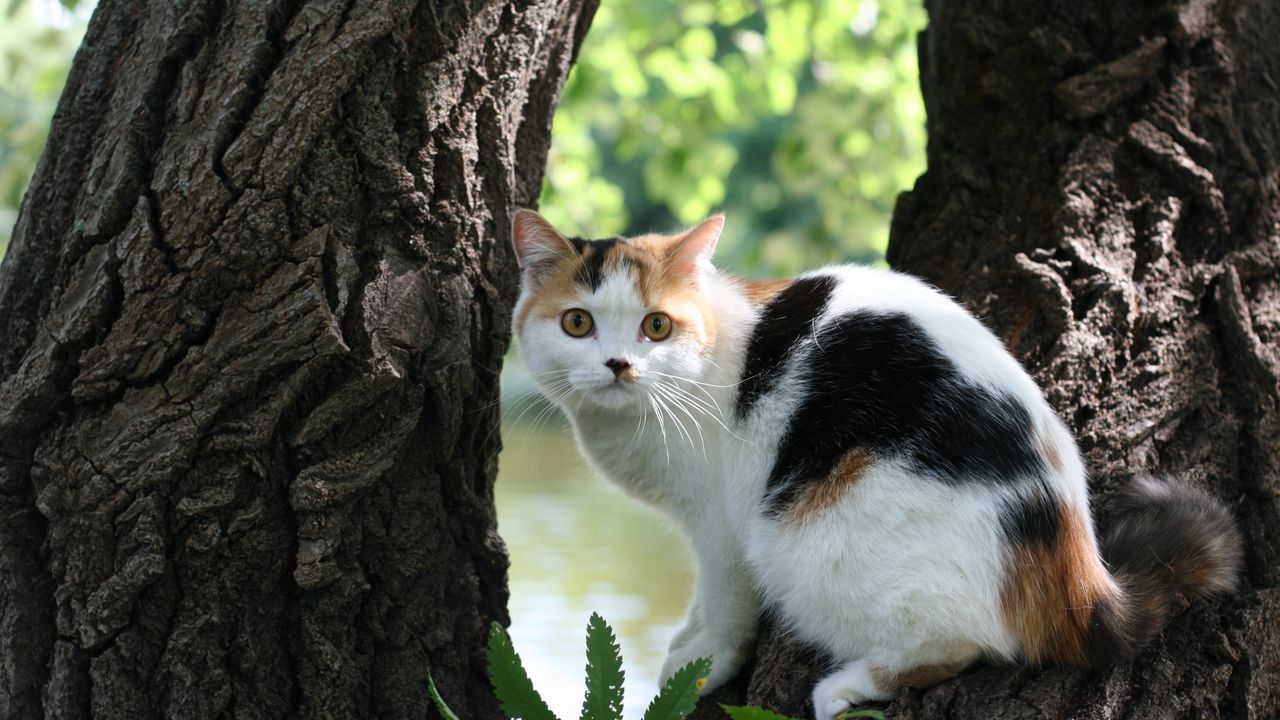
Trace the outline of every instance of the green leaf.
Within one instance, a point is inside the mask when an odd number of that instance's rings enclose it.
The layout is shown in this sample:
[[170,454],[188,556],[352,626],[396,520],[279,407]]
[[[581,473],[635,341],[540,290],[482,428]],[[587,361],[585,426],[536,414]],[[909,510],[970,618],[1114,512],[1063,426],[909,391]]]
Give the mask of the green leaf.
[[729,715],[732,720],[796,720],[764,708],[748,706],[732,706],[721,704],[722,709]]
[[709,675],[712,665],[711,658],[702,658],[690,662],[671,676],[645,711],[642,720],[681,720],[694,710],[698,698],[698,681],[705,678]]
[[556,720],[555,716],[534,688],[506,632],[495,622],[491,626],[488,642],[489,653],[488,672],[502,710],[512,720]]
[[613,630],[598,613],[593,613],[587,626],[586,647],[587,660],[586,669],[586,681],[587,685],[582,712],[582,720],[620,720],[622,715],[624,675],[620,650]]
[[[732,720],[796,720],[764,708],[748,706],[731,706],[722,704],[721,706]],[[868,718],[874,720],[887,720],[882,712],[875,710],[854,710],[839,715],[836,720],[849,720],[857,718]]]
[[441,716],[446,720],[459,720],[455,713],[449,707],[442,698],[439,693],[430,672],[428,674],[428,690]]
[[837,720],[848,720],[856,718],[868,718],[874,720],[886,720],[886,716],[882,712],[875,710],[854,710],[842,714],[837,717]]

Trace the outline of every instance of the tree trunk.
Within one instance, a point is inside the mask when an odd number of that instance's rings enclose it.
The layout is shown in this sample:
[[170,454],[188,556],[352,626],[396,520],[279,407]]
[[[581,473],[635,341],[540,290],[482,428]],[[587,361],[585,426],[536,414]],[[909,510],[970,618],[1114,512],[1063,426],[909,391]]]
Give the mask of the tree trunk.
[[[1211,489],[1234,508],[1247,538],[1247,578],[1234,598],[1187,604],[1154,644],[1133,662],[1092,671],[981,666],[926,692],[905,691],[885,711],[889,718],[1274,718],[1280,715],[1280,352],[1280,31],[1280,5],[1271,0],[1112,3],[1101,0],[1049,3],[1038,0],[929,1],[930,27],[920,42],[922,81],[929,119],[929,170],[896,207],[889,257],[892,266],[924,277],[957,297],[989,323],[1028,367],[1077,436],[1090,466],[1095,506],[1105,529],[1109,500],[1136,475],[1176,475]],[[819,670],[814,658],[770,631],[762,638],[757,666],[724,700],[762,704],[799,716],[812,716],[807,697]]]
[[498,377],[519,277],[508,240],[512,206],[536,201],[560,87],[594,12],[595,0],[440,2],[293,0],[103,0],[78,54],[0,277],[0,697],[0,718],[422,717],[428,714],[427,671],[464,718],[499,717],[484,669],[486,625],[506,621],[505,549],[496,534],[492,490],[496,464]]

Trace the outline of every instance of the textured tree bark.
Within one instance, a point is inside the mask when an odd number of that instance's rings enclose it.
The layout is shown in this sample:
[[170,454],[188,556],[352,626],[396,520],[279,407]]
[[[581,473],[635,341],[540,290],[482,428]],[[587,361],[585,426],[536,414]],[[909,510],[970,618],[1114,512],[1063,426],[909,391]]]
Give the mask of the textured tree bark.
[[457,711],[468,719],[500,717],[483,669],[487,623],[506,620],[506,553],[495,529],[492,489],[497,451],[498,375],[519,277],[508,241],[511,207],[537,199],[559,90],[595,9],[595,0],[404,2],[398,0],[103,0],[78,54],[0,280],[0,718],[421,717],[432,714],[425,684],[428,669]]
[[[1100,0],[927,0],[931,26],[920,42],[923,87],[929,119],[929,170],[897,206],[888,256],[893,267],[922,276],[956,296],[992,325],[1035,376],[1077,436],[1091,468],[1095,507],[1105,528],[1110,498],[1136,475],[1176,475],[1211,489],[1234,508],[1247,536],[1247,578],[1234,598],[1187,605],[1155,643],[1134,662],[1092,671],[981,666],[926,692],[905,691],[885,709],[889,718],[1280,718],[1280,226],[1280,5],[1271,0],[1169,0],[1118,5]],[[758,703],[798,716],[812,716],[807,698],[821,661],[771,631],[761,639],[756,668],[716,700]]]

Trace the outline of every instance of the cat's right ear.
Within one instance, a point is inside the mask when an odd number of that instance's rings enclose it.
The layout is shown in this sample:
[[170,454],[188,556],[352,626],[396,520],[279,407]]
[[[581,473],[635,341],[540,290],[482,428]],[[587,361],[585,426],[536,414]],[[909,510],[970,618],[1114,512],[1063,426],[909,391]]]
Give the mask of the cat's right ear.
[[518,263],[523,272],[535,275],[543,268],[563,261],[571,257],[574,252],[572,244],[538,213],[532,210],[522,208],[516,210],[513,220],[513,241],[517,256]]

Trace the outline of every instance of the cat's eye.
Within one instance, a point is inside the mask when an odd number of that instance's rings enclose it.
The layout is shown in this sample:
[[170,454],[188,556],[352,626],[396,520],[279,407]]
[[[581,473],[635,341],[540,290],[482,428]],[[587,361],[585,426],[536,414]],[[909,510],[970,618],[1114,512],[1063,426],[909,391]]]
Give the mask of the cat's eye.
[[645,336],[651,340],[656,341],[664,340],[671,335],[672,327],[672,322],[670,317],[664,313],[651,313],[645,317],[642,323],[642,331]]
[[561,319],[561,324],[564,331],[570,336],[579,338],[588,336],[592,331],[594,326],[592,317],[587,311],[580,309],[570,309],[563,313]]

